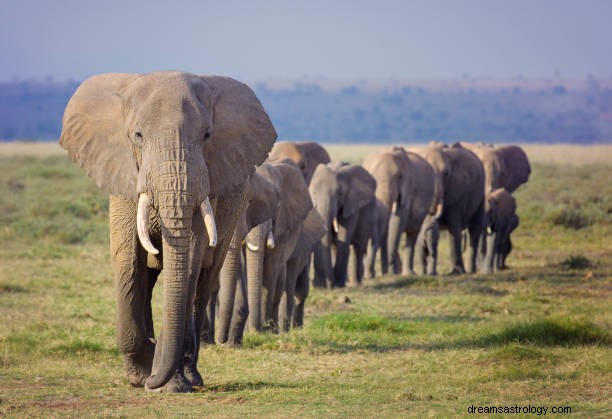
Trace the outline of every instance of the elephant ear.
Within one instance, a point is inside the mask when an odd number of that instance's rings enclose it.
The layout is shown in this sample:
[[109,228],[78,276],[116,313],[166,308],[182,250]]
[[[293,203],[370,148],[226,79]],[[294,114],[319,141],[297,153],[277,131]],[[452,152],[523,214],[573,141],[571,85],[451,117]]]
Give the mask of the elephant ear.
[[196,86],[200,100],[212,110],[212,135],[204,149],[205,156],[210,177],[211,189],[211,195],[214,197],[233,189],[245,183],[248,178],[267,157],[277,137],[276,132],[264,108],[251,89],[246,85],[230,78],[217,76],[200,76]]
[[342,207],[342,216],[348,218],[375,199],[376,181],[364,168],[358,165],[346,165],[338,168],[339,175],[347,180],[349,185],[348,192]]
[[272,165],[277,169],[280,176],[279,182],[281,194],[281,201],[278,214],[275,223],[274,231],[275,237],[281,237],[284,233],[302,222],[307,216],[309,212],[313,207],[308,188],[301,171],[293,162],[285,160],[281,162],[276,162]]
[[139,76],[138,74],[110,73],[91,77],[81,84],[69,101],[64,112],[62,132],[59,143],[68,153],[69,157],[79,165],[94,181],[104,191],[112,195],[119,195],[127,199],[136,200],[137,166],[132,146],[125,132],[122,92]]
[[316,243],[324,236],[327,231],[326,225],[324,221],[317,211],[313,208],[308,214],[304,222],[302,233],[303,238],[305,241],[305,247],[311,247]]

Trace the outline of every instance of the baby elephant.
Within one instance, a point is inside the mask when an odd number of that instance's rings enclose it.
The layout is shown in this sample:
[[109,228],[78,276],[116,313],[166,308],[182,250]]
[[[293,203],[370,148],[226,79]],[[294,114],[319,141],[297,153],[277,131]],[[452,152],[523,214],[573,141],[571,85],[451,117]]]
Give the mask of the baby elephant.
[[502,269],[505,264],[505,259],[511,248],[510,234],[518,225],[518,218],[516,215],[516,202],[514,198],[505,188],[499,188],[489,192],[486,197],[485,203],[486,221],[486,249],[484,249],[484,257],[482,269],[483,273],[488,273]]

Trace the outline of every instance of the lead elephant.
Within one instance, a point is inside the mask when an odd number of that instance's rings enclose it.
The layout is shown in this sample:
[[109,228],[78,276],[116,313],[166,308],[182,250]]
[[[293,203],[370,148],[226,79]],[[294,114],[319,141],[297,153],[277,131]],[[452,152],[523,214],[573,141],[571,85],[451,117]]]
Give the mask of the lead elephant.
[[[466,272],[462,256],[461,242],[463,230],[467,228],[469,236],[469,260],[468,271],[472,273],[476,272],[478,251],[485,225],[484,196],[484,187],[485,177],[483,165],[476,155],[457,143],[450,147],[444,144],[432,142],[425,149],[415,150],[430,163],[435,173],[434,206],[441,209],[438,219],[440,227],[448,230],[450,238],[450,258],[452,266],[452,273],[457,274]],[[435,260],[433,266],[437,265]]]
[[[280,302],[286,287],[287,263],[293,253],[301,233],[303,223],[313,206],[308,192],[308,188],[299,168],[291,160],[269,160],[257,168],[257,172],[275,185],[281,197],[274,218],[267,220],[254,228],[247,235],[246,263],[248,288],[249,328],[258,331],[269,330],[275,332],[279,330],[279,322],[278,315]],[[271,232],[275,242],[274,247],[264,245]]]
[[[388,259],[384,258],[384,251],[382,257],[395,273],[414,274],[413,265],[415,244],[424,219],[430,213],[434,213],[437,208],[433,205],[435,176],[431,165],[421,156],[397,147],[375,154],[368,156],[364,162],[364,168],[370,172],[376,181],[376,196],[385,206],[389,214],[386,250],[388,254]],[[400,237],[406,233],[406,250],[402,261],[400,261],[399,251]]]
[[270,158],[280,160],[285,159],[289,159],[295,162],[302,172],[306,183],[310,184],[314,171],[319,164],[326,164],[331,162],[330,157],[326,150],[319,143],[306,141],[298,142],[290,142],[282,141],[275,144],[270,154]]
[[[135,386],[145,386],[147,390],[178,392],[190,391],[192,385],[202,385],[202,379],[196,368],[198,348],[195,332],[202,317],[206,290],[213,285],[225,256],[240,212],[245,204],[244,188],[248,177],[267,156],[276,138],[276,133],[265,111],[250,88],[232,79],[218,76],[201,76],[180,72],[157,72],[142,75],[117,73],[94,76],[82,83],[70,100],[65,110],[60,145],[68,150],[69,155],[110,197],[110,237],[117,303],[117,342],[123,355],[129,380]],[[165,270],[162,327],[155,344],[151,308],[151,293],[161,268]]]
[[[347,270],[349,255],[352,247],[355,259],[351,271],[351,285],[357,285],[363,276],[363,259],[368,241],[372,235],[375,222],[376,200],[375,195],[376,181],[363,167],[344,163],[330,163],[326,165],[319,165],[314,172],[309,189],[310,195],[315,208],[324,221],[328,231],[314,248],[314,263],[315,277],[312,285],[319,287],[345,287],[347,280]],[[335,248],[335,261],[332,262],[332,248]]]
[[483,262],[483,271],[488,273],[502,269],[505,259],[511,248],[510,235],[518,224],[518,218],[516,215],[516,202],[510,193],[503,188],[499,188],[492,191],[487,194],[485,207],[487,223],[487,234],[486,249]]

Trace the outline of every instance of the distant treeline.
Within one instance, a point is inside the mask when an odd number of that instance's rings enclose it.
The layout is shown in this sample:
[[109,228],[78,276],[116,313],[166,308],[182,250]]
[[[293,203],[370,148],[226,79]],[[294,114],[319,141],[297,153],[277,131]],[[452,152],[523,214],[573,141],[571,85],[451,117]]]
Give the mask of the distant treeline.
[[[527,88],[521,87],[521,83],[493,87],[476,84],[472,87],[449,83],[433,88],[426,85],[391,85],[387,87],[364,87],[357,84],[328,88],[315,83],[298,82],[282,87],[257,82],[253,87],[271,117],[281,139],[313,139],[325,142],[425,141],[429,140],[452,141],[460,140],[498,142],[575,142],[580,143],[609,142],[612,138],[612,88],[593,79],[587,81],[579,88],[567,85],[560,79],[536,88],[532,84]],[[78,86],[77,82],[17,81],[0,83],[0,140],[32,139],[55,140],[61,132],[61,117],[67,101]]]

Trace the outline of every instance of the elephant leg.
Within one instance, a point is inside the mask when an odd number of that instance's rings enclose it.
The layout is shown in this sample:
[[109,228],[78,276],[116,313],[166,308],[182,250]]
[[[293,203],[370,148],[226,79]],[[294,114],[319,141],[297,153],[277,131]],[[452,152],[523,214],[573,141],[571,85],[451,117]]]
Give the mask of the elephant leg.
[[347,269],[349,256],[350,252],[350,248],[349,244],[345,241],[338,241],[336,248],[336,259],[334,267],[334,287],[345,287],[347,279]]
[[414,269],[414,253],[416,240],[416,236],[414,234],[406,233],[406,238],[405,249],[403,253],[402,270],[402,275],[416,275]]
[[470,243],[469,247],[468,258],[468,272],[472,273],[476,273],[477,269],[477,260],[479,253],[479,247],[480,241],[484,235],[483,234],[483,230],[480,224],[474,224],[469,226],[468,230]]
[[159,275],[161,271],[157,269],[147,268],[147,292],[145,300],[145,328],[146,334],[150,340],[154,341],[155,337],[151,302],[153,289],[157,281]]
[[384,234],[381,238],[379,244],[380,242],[380,256],[381,274],[384,275],[388,274],[388,268],[389,264],[388,257],[387,238],[387,234]]
[[281,269],[287,267],[282,265],[280,255],[282,252],[278,243],[275,249],[266,249],[263,264],[262,304],[261,308],[262,312],[263,331],[268,331],[275,330],[276,326],[274,322],[273,313],[277,291],[277,287]]
[[282,295],[278,312],[280,331],[283,332],[288,332],[291,325],[291,320],[295,304],[295,290],[297,279],[299,273],[296,259],[292,258],[287,262],[286,273],[286,279],[285,288]]
[[227,344],[230,346],[237,347],[242,345],[245,327],[249,313],[247,290],[246,276],[243,270],[241,270],[241,275],[238,282],[235,296],[234,309],[230,326]]
[[365,265],[366,267],[364,277],[367,279],[371,279],[375,278],[375,263],[376,255],[378,248],[377,242],[373,238],[369,238],[368,242],[365,260]]
[[117,305],[116,330],[116,338],[117,344],[124,357],[124,362],[128,378],[131,384],[136,387],[142,387],[151,373],[152,364],[154,355],[154,345],[149,336],[152,332],[152,320],[149,326],[144,313],[150,310],[149,291],[149,284],[146,263],[146,252],[139,244],[137,236],[135,219],[136,211],[136,203],[124,199],[116,196],[111,196],[109,207],[111,255],[114,275],[115,294]]
[[309,287],[308,266],[306,266],[300,273],[297,278],[295,289],[295,298],[297,301],[295,305],[292,317],[293,320],[292,323],[293,328],[303,327],[304,312],[305,302],[307,297],[309,293]]
[[426,247],[428,255],[427,274],[433,276],[437,275],[438,248],[439,240],[440,233],[437,221],[432,228],[427,231],[426,240]]
[[[279,316],[280,303],[283,298],[287,299],[286,290],[286,283],[287,267],[286,262],[282,265],[276,281],[276,288],[273,300],[273,304],[271,310],[269,314],[271,321],[272,326],[272,330],[274,333],[278,333],[280,329]],[[292,302],[293,300],[293,293],[291,297]]]
[[349,248],[349,257],[347,271],[348,269],[348,281],[347,285],[350,287],[355,287],[359,285],[359,264],[357,259],[357,253],[355,247],[351,245]]
[[449,221],[448,225],[449,239],[449,246],[450,260],[452,264],[451,274],[464,274],[465,272],[462,255],[462,230],[459,222],[455,222]]
[[324,242],[316,243],[313,252],[313,261],[314,271],[313,286],[319,288],[331,288],[333,284],[334,280],[333,267],[332,263],[331,248],[328,241],[326,239]]

